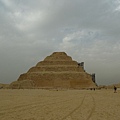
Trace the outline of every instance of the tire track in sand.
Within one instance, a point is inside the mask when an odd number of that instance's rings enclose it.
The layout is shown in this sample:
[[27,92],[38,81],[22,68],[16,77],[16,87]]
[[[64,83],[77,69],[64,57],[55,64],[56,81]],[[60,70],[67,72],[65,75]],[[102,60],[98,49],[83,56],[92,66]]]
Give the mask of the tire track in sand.
[[[84,110],[81,111],[82,107],[86,106],[84,105],[86,104],[84,103],[88,101],[84,99],[87,97],[88,97],[87,95],[85,95],[82,100],[81,104],[73,110],[67,115],[63,118],[60,120],[75,120],[77,119],[73,116],[75,115],[78,114],[76,115],[80,114],[82,111],[84,113]],[[89,120],[92,116],[93,112],[94,113],[96,105],[95,104],[95,100],[93,96],[91,95],[89,95],[90,98],[91,96],[91,100],[92,100],[89,104],[93,103],[92,104],[92,107],[89,108],[91,108],[90,112],[89,112],[87,117],[83,119],[85,120]],[[78,112],[79,110],[79,113]],[[83,115],[84,115],[85,114],[83,114]],[[81,117],[82,117],[82,116],[81,115]],[[73,115],[73,114],[74,114],[74,115]]]
[[91,96],[93,101],[93,106],[91,111],[86,120],[89,120],[94,112],[96,107],[95,102],[95,100],[93,96]]
[[70,120],[70,116],[77,110],[81,107],[84,101],[86,95],[85,95],[82,100],[81,104],[73,110],[67,115],[60,120],[64,120],[68,118]]
[[[40,107],[44,108],[42,107],[54,104],[59,104],[65,102],[72,101],[73,99],[73,98],[62,100],[57,99],[59,98],[58,96],[56,100],[56,98],[51,101],[57,101],[55,102],[51,102],[46,104],[45,102],[37,102],[39,101],[35,102],[31,103],[32,104],[28,103],[30,104],[25,104],[16,106],[9,109],[6,109],[0,110],[0,114],[1,112],[0,116],[3,117],[7,114],[8,115],[12,114],[13,113],[17,113],[23,111],[27,112],[28,111],[31,109],[36,108],[36,110],[42,108]],[[9,111],[10,110],[12,111]]]

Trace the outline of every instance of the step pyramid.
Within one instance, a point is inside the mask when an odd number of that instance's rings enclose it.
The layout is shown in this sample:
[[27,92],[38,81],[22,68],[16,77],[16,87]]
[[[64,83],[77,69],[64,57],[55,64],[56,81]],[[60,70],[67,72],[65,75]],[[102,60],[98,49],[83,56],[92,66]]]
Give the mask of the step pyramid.
[[[96,84],[94,80],[93,79],[92,75],[88,74],[84,69],[84,66],[83,61],[81,64],[77,64],[79,63],[75,61],[69,56],[64,52],[54,52],[54,53],[49,56],[48,56],[42,61],[41,61],[35,66],[29,69],[27,73],[21,74],[17,81],[18,82],[20,83],[22,81],[32,81],[35,83],[33,84],[32,84],[34,88],[91,88],[96,87]],[[22,85],[18,84],[21,85],[17,88],[22,88]],[[12,88],[13,87],[16,85],[12,84]]]

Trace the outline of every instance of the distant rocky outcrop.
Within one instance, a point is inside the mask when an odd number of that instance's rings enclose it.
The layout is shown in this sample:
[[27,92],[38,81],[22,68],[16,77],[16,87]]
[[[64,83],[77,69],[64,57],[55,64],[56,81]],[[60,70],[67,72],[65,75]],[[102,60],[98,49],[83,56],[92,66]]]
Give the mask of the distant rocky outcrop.
[[0,83],[0,89],[5,89],[9,88],[9,84],[4,84]]
[[[52,55],[48,56],[42,61],[38,62],[37,65],[29,69],[27,73],[21,74],[17,81],[14,82],[10,84],[10,87],[13,88],[18,88],[16,89],[23,88],[76,88],[92,88],[96,87],[95,79],[94,77],[94,80],[92,75],[85,72],[84,67],[84,63],[82,62],[81,64],[75,61],[69,56],[64,52],[54,52]],[[93,76],[95,77],[95,75]]]
[[120,83],[117,84],[108,85],[107,88],[109,89],[113,89],[115,85],[117,88],[120,88]]

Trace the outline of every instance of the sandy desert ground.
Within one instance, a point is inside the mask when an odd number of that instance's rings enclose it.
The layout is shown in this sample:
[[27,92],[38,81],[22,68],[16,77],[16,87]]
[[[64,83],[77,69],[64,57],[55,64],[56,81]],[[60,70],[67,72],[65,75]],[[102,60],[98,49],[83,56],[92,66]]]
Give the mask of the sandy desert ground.
[[117,93],[114,93],[113,90],[95,90],[97,91],[89,90],[43,90],[39,89],[23,90],[19,90],[1,89],[0,92],[0,120],[120,120],[120,91],[117,91]]

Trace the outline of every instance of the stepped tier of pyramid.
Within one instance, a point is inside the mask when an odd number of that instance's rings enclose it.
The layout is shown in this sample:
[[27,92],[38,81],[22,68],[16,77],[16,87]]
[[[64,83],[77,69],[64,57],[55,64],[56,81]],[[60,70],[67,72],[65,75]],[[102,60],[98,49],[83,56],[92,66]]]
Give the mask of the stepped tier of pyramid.
[[10,84],[11,88],[92,88],[96,87],[96,85],[95,80],[94,80],[92,75],[89,74],[84,71],[84,64],[83,62],[78,64],[78,62],[71,60],[73,59],[64,52],[54,52],[54,53],[49,56],[48,56],[42,61],[41,61],[35,66],[29,69],[27,73],[20,75],[20,76],[17,81],[16,81]]

